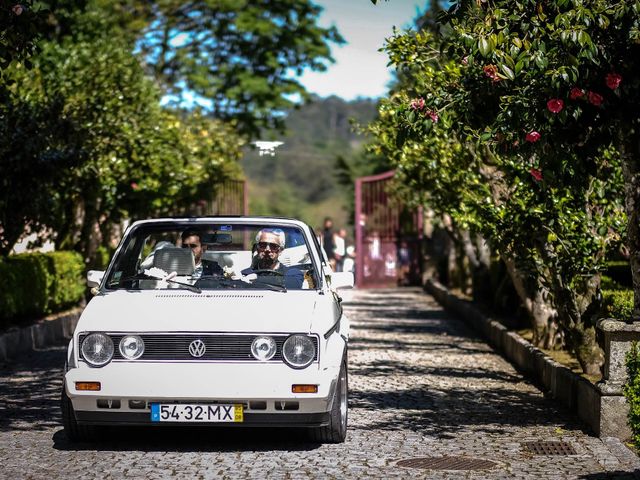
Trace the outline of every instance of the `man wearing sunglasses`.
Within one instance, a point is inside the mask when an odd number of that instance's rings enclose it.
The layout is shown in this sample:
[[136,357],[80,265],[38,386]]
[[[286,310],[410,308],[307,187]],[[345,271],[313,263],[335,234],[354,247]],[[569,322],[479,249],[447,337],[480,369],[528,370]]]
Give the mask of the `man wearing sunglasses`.
[[243,276],[253,273],[260,275],[268,274],[270,270],[283,277],[282,283],[288,288],[301,288],[304,279],[304,275],[300,269],[292,267],[287,267],[279,262],[279,257],[286,245],[286,237],[283,230],[276,228],[265,228],[258,231],[255,240],[255,255],[251,267],[242,271]]
[[283,273],[286,268],[279,261],[280,252],[284,249],[286,242],[285,233],[279,229],[261,229],[256,236],[256,244],[257,254],[255,260],[255,269],[262,270],[266,269],[279,271]]
[[201,234],[196,231],[184,231],[181,236],[181,244],[182,248],[190,248],[194,258],[195,268],[194,272],[192,275],[193,278],[198,278],[217,275],[223,275],[224,271],[217,262],[202,259],[203,252],[206,250],[206,245],[203,245],[201,241]]

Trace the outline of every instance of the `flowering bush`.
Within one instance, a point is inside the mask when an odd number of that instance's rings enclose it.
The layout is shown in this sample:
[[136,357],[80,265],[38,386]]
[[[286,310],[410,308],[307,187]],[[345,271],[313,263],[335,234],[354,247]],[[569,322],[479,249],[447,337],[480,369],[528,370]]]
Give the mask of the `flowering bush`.
[[[625,63],[592,40],[615,46],[619,41],[606,38],[615,28],[604,29],[590,19],[594,17],[611,26],[607,4],[597,0],[586,2],[594,16],[585,16],[583,6],[566,1],[531,8],[531,3],[502,1],[458,3],[446,19],[449,35],[439,38],[425,32],[401,34],[391,39],[386,48],[393,64],[402,72],[403,85],[381,107],[380,120],[372,129],[377,139],[375,150],[395,162],[405,192],[441,214],[449,216],[456,227],[480,233],[507,264],[523,304],[535,318],[536,302],[545,303],[552,313],[536,325],[559,323],[567,344],[576,353],[585,371],[597,372],[602,356],[594,340],[593,327],[583,315],[598,289],[598,274],[609,252],[617,246],[625,229],[621,198],[624,171],[620,159],[625,129],[618,120],[622,95],[628,87]],[[411,109],[409,98],[424,98],[424,109],[439,112],[438,124]],[[615,15],[632,15],[625,5],[618,5]],[[627,123],[631,126],[635,121],[629,104]],[[589,28],[601,31],[585,33]]]

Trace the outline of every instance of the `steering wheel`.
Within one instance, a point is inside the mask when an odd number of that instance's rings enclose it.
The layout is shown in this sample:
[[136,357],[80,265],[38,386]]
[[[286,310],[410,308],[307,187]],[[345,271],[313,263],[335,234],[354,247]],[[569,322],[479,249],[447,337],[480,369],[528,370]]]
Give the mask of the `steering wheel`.
[[251,272],[252,274],[263,275],[265,275],[284,276],[284,273],[281,272],[277,270],[265,269],[256,269]]

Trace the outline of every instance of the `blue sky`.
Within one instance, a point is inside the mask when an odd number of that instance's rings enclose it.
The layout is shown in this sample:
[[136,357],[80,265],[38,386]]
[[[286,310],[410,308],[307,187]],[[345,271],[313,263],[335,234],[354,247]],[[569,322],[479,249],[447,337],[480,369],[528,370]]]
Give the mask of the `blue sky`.
[[392,35],[393,27],[411,27],[418,12],[424,11],[428,0],[379,0],[377,5],[373,5],[370,0],[315,0],[324,10],[319,20],[319,24],[326,27],[334,24],[347,42],[344,46],[333,46],[332,53],[336,63],[329,66],[328,71],[323,73],[307,71],[299,79],[308,91],[323,96],[336,95],[348,100],[358,97],[378,97],[386,94],[388,82],[392,79],[392,74],[386,65],[388,61],[386,54],[376,51],[384,45],[384,40]]

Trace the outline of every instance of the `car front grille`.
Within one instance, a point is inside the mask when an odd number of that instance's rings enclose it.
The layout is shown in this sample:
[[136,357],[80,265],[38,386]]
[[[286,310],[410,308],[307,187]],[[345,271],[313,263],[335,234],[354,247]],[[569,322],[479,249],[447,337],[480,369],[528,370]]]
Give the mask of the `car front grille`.
[[[257,334],[190,334],[137,334],[143,339],[145,347],[143,355],[137,361],[209,361],[258,362],[251,353],[251,344],[256,337],[268,335]],[[276,341],[276,352],[274,356],[269,362],[282,362],[282,347],[285,341],[290,335],[279,334],[270,336]],[[113,360],[129,361],[123,357],[118,348],[120,340],[126,335],[122,333],[107,333],[114,343],[115,350]],[[206,348],[205,353],[199,357],[192,356],[188,350],[191,343],[198,340],[202,341]],[[317,336],[310,336],[316,348],[315,362],[318,358],[318,340]],[[81,345],[87,334],[81,334],[79,340]]]

